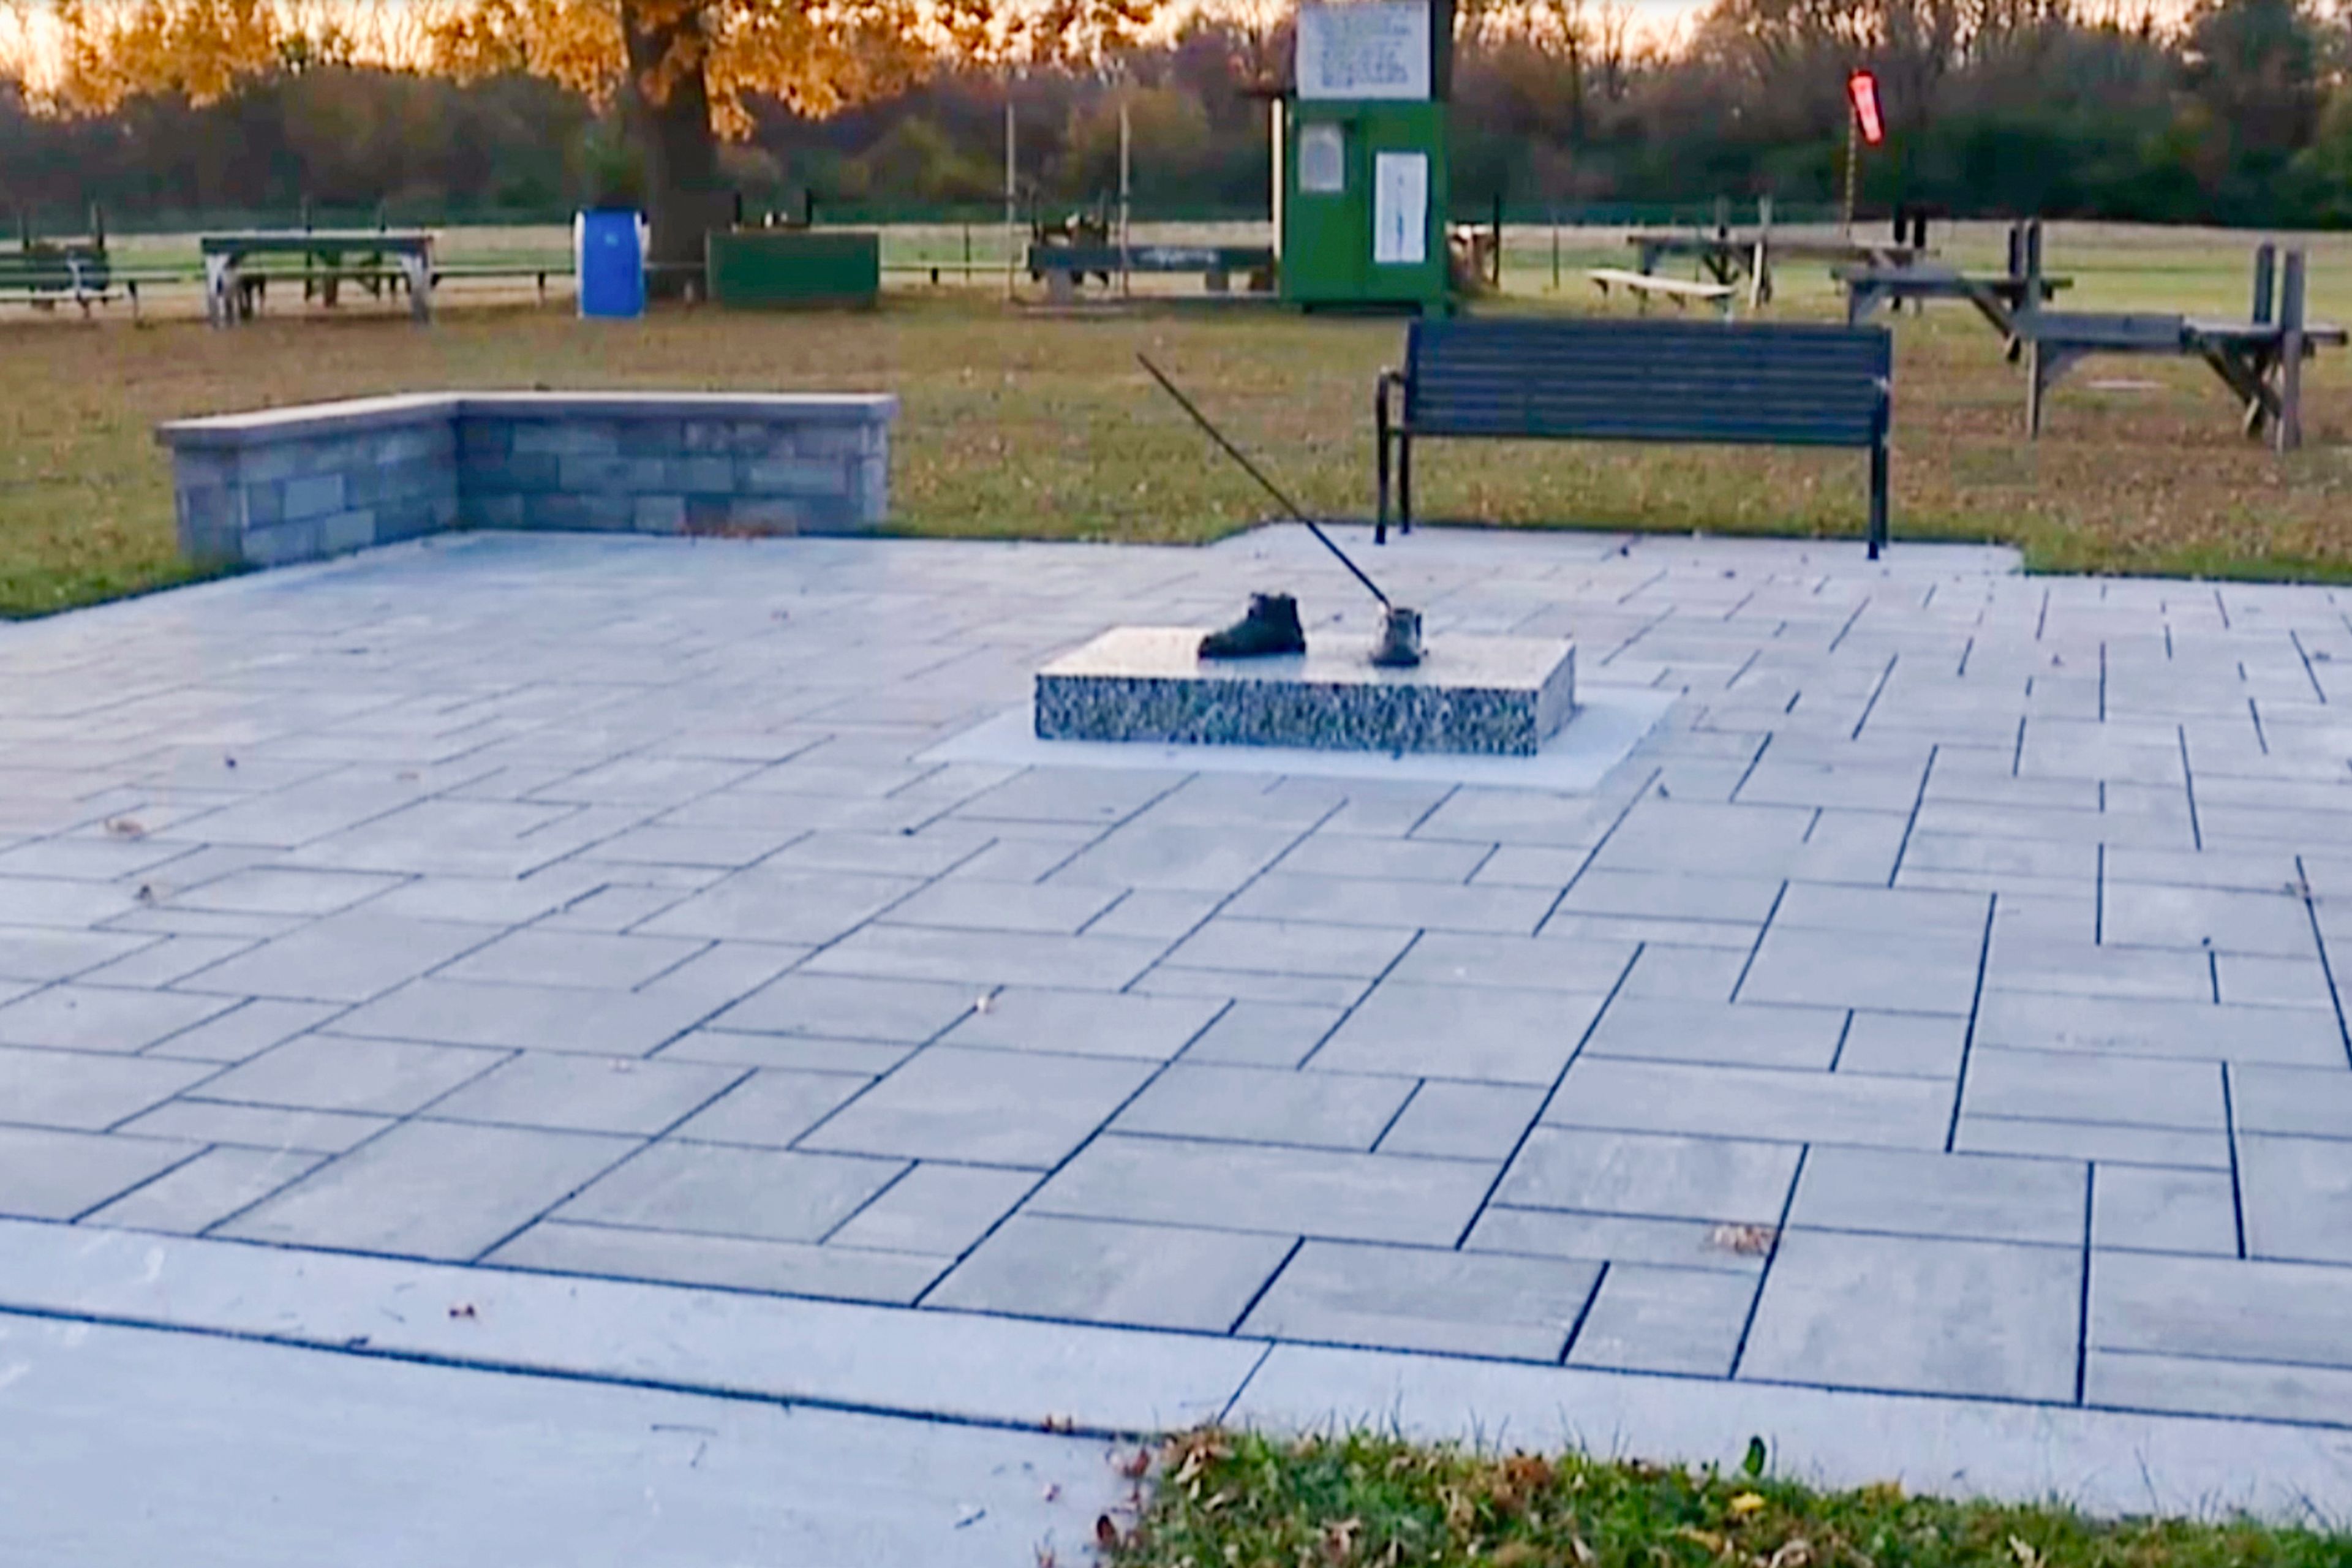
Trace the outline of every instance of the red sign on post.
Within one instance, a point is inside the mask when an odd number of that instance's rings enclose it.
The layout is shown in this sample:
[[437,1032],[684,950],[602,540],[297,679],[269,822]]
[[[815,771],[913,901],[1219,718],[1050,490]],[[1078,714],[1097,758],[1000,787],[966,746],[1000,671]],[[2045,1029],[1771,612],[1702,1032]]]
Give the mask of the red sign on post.
[[1884,126],[1874,74],[1867,70],[1855,70],[1849,77],[1848,87],[1850,100],[1863,141],[1873,147],[1881,144],[1884,139]]

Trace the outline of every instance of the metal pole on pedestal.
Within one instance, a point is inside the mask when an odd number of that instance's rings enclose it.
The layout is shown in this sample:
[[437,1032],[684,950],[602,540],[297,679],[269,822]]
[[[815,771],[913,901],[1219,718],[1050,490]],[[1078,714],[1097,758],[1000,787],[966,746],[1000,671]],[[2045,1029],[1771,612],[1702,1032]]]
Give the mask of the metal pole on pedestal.
[[1131,129],[1129,96],[1122,82],[1119,98],[1119,206],[1118,234],[1120,268],[1120,290],[1123,298],[1131,293],[1131,272],[1129,261],[1131,203]]
[[1007,300],[1014,298],[1017,253],[1017,181],[1015,114],[1013,92],[1013,79],[1008,74],[1005,86],[1004,121],[1004,223],[1007,253],[1005,284]]

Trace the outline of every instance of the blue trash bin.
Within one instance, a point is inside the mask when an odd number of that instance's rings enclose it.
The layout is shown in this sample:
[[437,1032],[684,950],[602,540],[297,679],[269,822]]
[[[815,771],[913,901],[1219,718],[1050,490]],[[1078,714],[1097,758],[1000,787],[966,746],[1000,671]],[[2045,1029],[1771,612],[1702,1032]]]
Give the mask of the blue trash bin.
[[630,320],[643,316],[646,304],[646,230],[643,216],[635,210],[599,209],[582,212],[575,217],[575,257],[580,316],[586,318]]

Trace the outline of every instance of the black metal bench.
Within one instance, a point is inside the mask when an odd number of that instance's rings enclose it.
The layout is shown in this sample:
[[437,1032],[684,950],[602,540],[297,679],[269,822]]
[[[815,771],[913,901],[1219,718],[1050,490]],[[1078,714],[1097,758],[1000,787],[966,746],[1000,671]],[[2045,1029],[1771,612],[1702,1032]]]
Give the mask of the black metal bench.
[[1423,437],[1561,438],[1864,448],[1870,452],[1869,555],[1875,560],[1887,539],[1887,443],[1891,400],[1891,339],[1884,328],[1801,324],[1730,325],[1596,319],[1525,320],[1423,321],[1409,326],[1405,368],[1381,372],[1375,394],[1378,505],[1375,542],[1385,542],[1393,453],[1400,525],[1411,531],[1411,443]]

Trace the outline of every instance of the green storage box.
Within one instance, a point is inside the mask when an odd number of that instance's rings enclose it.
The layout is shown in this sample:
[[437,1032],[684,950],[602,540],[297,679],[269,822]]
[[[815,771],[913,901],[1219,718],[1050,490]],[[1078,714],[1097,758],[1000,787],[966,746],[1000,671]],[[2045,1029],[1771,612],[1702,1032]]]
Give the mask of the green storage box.
[[775,309],[851,306],[870,308],[877,304],[880,287],[879,236],[872,231],[760,228],[714,232],[708,236],[706,259],[711,299],[723,308]]

